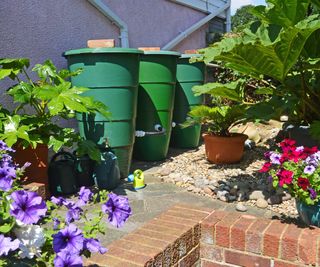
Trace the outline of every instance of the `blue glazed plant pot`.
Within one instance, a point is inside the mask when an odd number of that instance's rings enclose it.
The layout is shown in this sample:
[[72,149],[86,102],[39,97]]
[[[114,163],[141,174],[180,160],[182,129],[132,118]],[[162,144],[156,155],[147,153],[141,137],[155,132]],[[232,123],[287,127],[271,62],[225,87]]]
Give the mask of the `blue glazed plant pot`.
[[303,222],[304,222],[308,225],[313,225],[319,227],[320,227],[320,203],[319,203],[315,205],[307,205],[304,203],[297,200],[296,201],[296,207],[299,215]]

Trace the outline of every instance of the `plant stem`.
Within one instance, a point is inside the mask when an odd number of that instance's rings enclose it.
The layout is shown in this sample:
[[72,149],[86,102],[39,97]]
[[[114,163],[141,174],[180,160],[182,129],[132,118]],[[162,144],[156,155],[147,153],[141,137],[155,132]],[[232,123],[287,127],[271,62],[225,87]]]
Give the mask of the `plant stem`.
[[26,71],[24,67],[22,70],[25,75],[27,78],[30,84],[34,87],[35,87],[34,83],[33,82]]

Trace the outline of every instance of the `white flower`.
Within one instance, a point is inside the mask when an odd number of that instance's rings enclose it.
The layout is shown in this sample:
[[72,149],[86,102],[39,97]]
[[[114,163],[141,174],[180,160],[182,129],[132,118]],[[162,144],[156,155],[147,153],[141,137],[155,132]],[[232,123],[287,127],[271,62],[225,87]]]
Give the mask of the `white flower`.
[[27,226],[20,227],[15,229],[14,232],[20,243],[19,250],[20,248],[19,255],[23,258],[32,258],[36,255],[39,255],[41,252],[41,248],[45,242],[45,238],[43,229],[40,226],[36,225],[25,225]]

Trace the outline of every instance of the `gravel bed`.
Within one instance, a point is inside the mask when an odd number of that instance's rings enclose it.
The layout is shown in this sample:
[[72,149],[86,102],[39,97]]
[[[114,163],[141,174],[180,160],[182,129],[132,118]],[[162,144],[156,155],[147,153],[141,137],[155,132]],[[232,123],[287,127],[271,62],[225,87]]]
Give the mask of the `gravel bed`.
[[247,149],[242,160],[239,164],[225,165],[216,165],[208,162],[205,157],[204,145],[202,144],[198,149],[192,150],[170,149],[170,154],[168,159],[163,163],[161,163],[158,172],[164,182],[173,183],[183,188],[187,191],[228,202],[237,202],[237,209],[241,211],[246,211],[246,206],[256,206],[263,209],[268,209],[274,212],[287,217],[297,217],[297,213],[294,199],[289,195],[281,190],[275,191],[270,183],[266,174],[258,173],[264,162],[263,153],[269,150],[269,145],[261,144],[251,149]]

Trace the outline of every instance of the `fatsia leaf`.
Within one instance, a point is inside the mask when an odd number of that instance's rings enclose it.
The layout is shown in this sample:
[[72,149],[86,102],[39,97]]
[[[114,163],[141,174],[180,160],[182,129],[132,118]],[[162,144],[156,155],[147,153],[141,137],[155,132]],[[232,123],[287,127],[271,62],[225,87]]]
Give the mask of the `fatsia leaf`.
[[28,133],[29,129],[30,128],[26,125],[20,125],[20,123],[21,119],[19,115],[16,115],[12,116],[7,116],[7,120],[3,122],[4,132],[1,136],[6,142],[8,146],[12,146],[14,144],[20,139],[25,140],[29,142],[30,141]]
[[1,65],[0,72],[0,80],[4,78],[9,76],[11,79],[15,79],[18,74],[25,68],[28,68],[30,63],[29,60],[30,59],[22,58],[3,58],[1,59],[0,60],[0,67]]
[[56,68],[54,65],[51,60],[47,60],[42,64],[36,64],[32,70],[36,72],[37,72],[38,75],[40,79],[44,81],[49,78],[55,78],[57,77]]
[[0,69],[0,80],[6,78],[4,77],[8,77],[11,73],[11,69]]
[[19,84],[15,86],[10,88],[7,92],[7,94],[11,95],[13,97],[14,101],[15,102],[24,103],[29,103],[33,96],[33,86],[28,83],[24,82],[20,82]]

